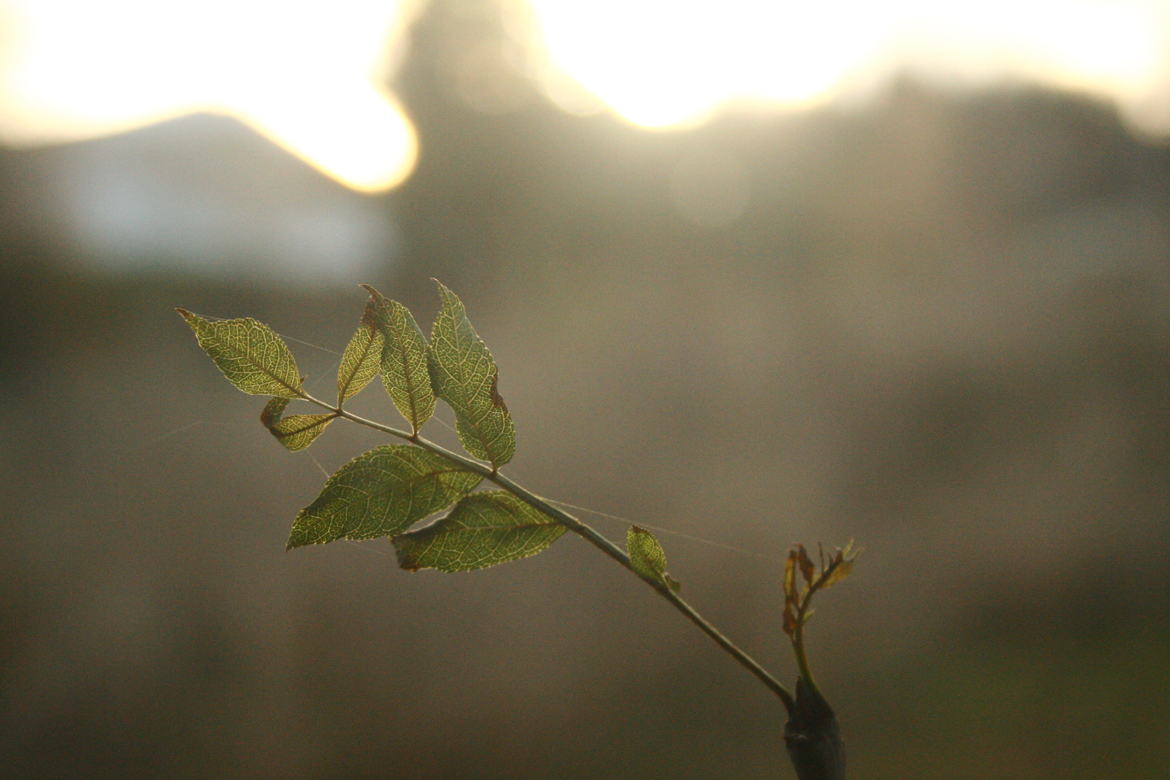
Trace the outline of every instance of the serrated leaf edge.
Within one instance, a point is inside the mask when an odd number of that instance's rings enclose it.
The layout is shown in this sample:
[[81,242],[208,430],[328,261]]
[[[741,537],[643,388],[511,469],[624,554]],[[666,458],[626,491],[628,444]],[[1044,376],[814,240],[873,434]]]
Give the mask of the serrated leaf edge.
[[[505,402],[498,390],[498,368],[493,355],[467,315],[465,306],[459,296],[436,279],[431,278],[440,293],[441,305],[440,311],[432,325],[430,342],[428,346],[428,365],[430,369],[432,386],[437,396],[447,402],[456,414],[457,431],[462,444],[473,455],[489,461],[495,471],[508,462],[514,455],[516,446],[514,422]],[[444,313],[458,323],[464,323],[476,341],[483,349],[491,363],[492,372],[488,391],[490,402],[476,418],[470,415],[464,398],[453,397],[449,386],[465,384],[461,382],[447,383],[437,378],[440,371],[452,379],[456,379],[440,360],[434,345],[438,338],[437,332]],[[503,414],[503,430],[499,436],[491,439],[482,428],[482,424],[496,408]],[[494,444],[502,437],[510,438],[511,442],[493,457]],[[469,446],[467,439],[471,439],[478,447]],[[457,323],[454,331],[460,330]]]
[[[307,505],[300,510],[294,518],[286,551],[318,544],[325,544],[339,539],[364,540],[397,535],[392,533],[373,536],[350,537],[348,532],[332,538],[323,540],[319,538],[299,544],[292,544],[292,535],[298,523],[329,488],[334,485],[340,474],[364,458],[370,457],[373,453],[387,449],[404,452],[423,452],[443,460],[448,460],[442,456],[425,449],[404,444],[388,444],[373,448],[357,455],[338,468],[329,476],[316,497]],[[459,465],[451,460],[450,469],[417,476],[418,479],[428,478],[434,474],[464,473],[478,477],[475,483],[471,484],[461,496],[443,507],[435,509],[424,516],[410,522],[407,527],[413,526],[441,512],[450,510],[452,506],[466,498],[482,482],[482,476]]]
[[[529,505],[508,490],[472,492],[459,500],[445,515],[422,527],[392,536],[400,568],[413,572],[432,568],[447,573],[459,573],[478,570],[534,556],[551,546],[568,529],[553,517]],[[541,516],[548,518],[548,522],[527,522],[503,524],[497,527],[485,526],[464,529],[470,532],[500,530],[506,531],[538,529],[550,529],[554,534],[552,538],[537,548],[503,560],[461,569],[443,569],[439,567],[417,564],[431,549],[436,540],[429,540],[425,547],[408,558],[408,553],[399,545],[402,538],[416,539],[428,533],[440,533],[443,529],[439,527],[448,521],[466,501],[483,501],[486,497],[498,498],[502,497],[520,504]]]
[[[430,375],[430,349],[426,338],[409,309],[401,303],[388,298],[367,283],[360,286],[366,290],[375,306],[390,310],[397,316],[402,316],[402,334],[383,331],[382,377],[385,388],[396,408],[406,421],[411,425],[413,434],[417,434],[421,428],[434,414],[436,397]],[[400,405],[386,379],[387,355],[392,353],[390,360],[396,359],[400,363],[407,409]],[[405,346],[399,343],[404,338],[410,338],[416,336],[422,348],[424,363],[421,382],[409,359]],[[425,401],[420,408],[419,402],[420,393],[425,397]]]
[[[354,396],[367,386],[378,373],[385,342],[384,334],[378,328],[374,311],[374,300],[368,301],[358,327],[343,351],[342,358],[338,368],[338,407]],[[352,369],[346,377],[342,373],[346,365],[346,357],[365,329],[369,333],[368,340],[361,349],[360,353],[352,363]],[[370,376],[356,388],[352,388],[353,382],[374,351],[377,355],[378,365]]]
[[[271,327],[251,317],[216,320],[211,320],[177,306],[174,310],[183,318],[194,333],[201,349],[211,357],[205,342],[211,339],[210,333],[206,336],[200,332],[201,327],[229,323],[248,323],[270,333],[288,354],[295,374],[296,370],[295,358],[285,342]],[[258,372],[268,377],[290,392],[289,399],[303,396],[303,389],[300,383],[295,387],[291,386],[281,377],[275,375],[266,367],[250,359],[249,361]],[[256,395],[263,395],[268,393],[256,393],[243,389],[230,377],[226,374],[212,356],[213,362],[229,382],[246,393]]]

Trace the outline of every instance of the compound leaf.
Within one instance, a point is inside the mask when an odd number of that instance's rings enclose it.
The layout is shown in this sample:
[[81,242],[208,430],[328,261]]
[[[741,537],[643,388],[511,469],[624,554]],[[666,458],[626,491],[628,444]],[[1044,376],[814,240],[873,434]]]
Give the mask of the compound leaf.
[[377,327],[384,337],[380,365],[383,383],[395,406],[416,433],[433,414],[435,409],[435,397],[430,378],[425,337],[409,310],[402,304],[386,298],[370,285],[362,285],[369,292]]
[[273,436],[284,446],[291,451],[298,451],[307,448],[326,428],[337,415],[331,414],[305,414],[282,417],[290,399],[274,397],[266,405],[261,414],[261,421]]
[[666,555],[661,545],[651,532],[638,526],[631,526],[627,533],[627,549],[632,567],[640,576],[654,584],[665,584],[673,590],[678,591],[681,585],[666,572]]
[[339,366],[337,380],[339,406],[362,390],[378,375],[383,351],[384,335],[378,327],[375,302],[372,300],[367,303],[361,322],[344,350]]
[[340,538],[367,539],[399,533],[418,520],[443,509],[475,487],[482,477],[466,470],[444,457],[411,445],[385,445],[366,452],[348,463],[328,479],[320,495],[299,513],[293,524],[287,548],[333,541]]
[[291,351],[280,337],[270,327],[251,318],[211,321],[180,308],[178,312],[192,329],[200,346],[211,358],[227,379],[245,393],[291,398],[302,395],[301,378]]
[[463,498],[447,516],[419,530],[395,536],[393,540],[401,567],[410,570],[433,568],[447,572],[465,571],[483,568],[534,555],[544,550],[565,532],[565,528],[549,516],[530,506],[506,491],[492,491],[469,495]]
[[443,304],[432,328],[429,355],[431,378],[436,394],[450,404],[456,415],[456,430],[463,445],[473,456],[489,461],[496,469],[511,460],[515,450],[515,435],[513,422],[505,404],[497,389],[498,372],[492,355],[472,325],[459,298],[435,279]]

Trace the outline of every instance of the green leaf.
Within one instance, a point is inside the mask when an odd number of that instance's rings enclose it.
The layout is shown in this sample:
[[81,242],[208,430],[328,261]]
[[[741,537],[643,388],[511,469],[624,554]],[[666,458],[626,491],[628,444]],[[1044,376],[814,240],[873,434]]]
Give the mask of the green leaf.
[[261,414],[261,421],[264,425],[282,445],[291,451],[297,451],[305,449],[320,435],[337,415],[333,414],[317,414],[282,416],[291,399],[274,397],[266,405]]
[[383,352],[384,336],[378,327],[375,302],[371,300],[367,304],[360,324],[344,350],[338,370],[337,382],[338,390],[338,406],[364,389],[378,374]]
[[632,567],[640,576],[654,584],[665,584],[673,590],[678,591],[682,586],[666,572],[666,555],[661,545],[651,532],[638,526],[631,526],[627,533],[627,549]]
[[284,342],[271,328],[251,318],[211,321],[180,308],[176,310],[193,330],[200,346],[212,359],[227,379],[245,393],[292,398],[301,396],[301,378],[291,351]]
[[535,509],[506,491],[492,491],[473,494],[463,498],[447,516],[420,530],[398,535],[393,538],[401,568],[412,570],[432,568],[447,572],[467,571],[491,566],[537,554],[545,549],[564,533],[565,527],[549,516]]
[[408,309],[400,303],[386,298],[371,286],[363,285],[370,294],[377,325],[384,338],[384,344],[381,359],[381,373],[384,386],[396,407],[416,433],[435,411],[435,397],[429,373],[426,341],[421,330]]
[[467,318],[463,304],[455,294],[435,279],[442,301],[441,309],[433,325],[429,353],[431,377],[436,394],[447,402],[455,412],[457,433],[464,447],[474,456],[488,461],[497,469],[511,460],[515,450],[515,435],[513,421],[497,389],[498,372],[492,355]]
[[443,509],[475,487],[481,479],[479,475],[465,470],[444,457],[411,445],[385,445],[366,452],[348,463],[328,479],[320,495],[299,513],[293,524],[287,548],[330,542],[340,538],[365,539],[396,534],[422,518]]

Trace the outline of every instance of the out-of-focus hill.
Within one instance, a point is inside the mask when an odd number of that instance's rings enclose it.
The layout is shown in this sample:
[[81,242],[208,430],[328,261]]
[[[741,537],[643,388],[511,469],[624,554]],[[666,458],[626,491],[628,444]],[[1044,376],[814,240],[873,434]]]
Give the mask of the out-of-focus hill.
[[[645,134],[603,118],[568,118],[537,104],[504,116],[476,115],[446,97],[437,75],[415,68],[406,91],[425,146],[417,174],[401,192],[373,201],[310,182],[295,163],[212,151],[191,167],[183,144],[139,162],[143,181],[166,179],[199,210],[217,196],[201,170],[236,167],[241,201],[255,191],[344,225],[381,225],[336,273],[281,266],[280,244],[219,236],[215,276],[140,264],[110,269],[53,195],[87,155],[135,159],[125,139],[0,156],[0,385],[7,400],[0,443],[6,539],[0,562],[0,751],[14,776],[762,777],[781,772],[780,710],[756,684],[624,573],[570,539],[536,559],[465,577],[400,573],[383,541],[283,552],[286,526],[331,470],[378,439],[336,425],[306,456],[285,454],[255,422],[261,404],[224,384],[171,309],[260,318],[290,337],[310,380],[328,386],[336,353],[344,344],[362,308],[358,282],[372,282],[429,320],[435,306],[426,278],[436,276],[460,293],[501,366],[500,388],[517,420],[519,452],[509,472],[541,493],[736,547],[734,551],[663,534],[673,570],[702,610],[786,678],[793,676],[779,629],[779,558],[789,541],[840,543],[852,535],[867,548],[852,581],[827,596],[812,627],[816,669],[843,716],[857,777],[1154,777],[1167,760],[1164,702],[1152,693],[1170,648],[1167,500],[1170,459],[1170,151],[1129,137],[1101,105],[1023,88],[957,96],[905,83],[870,108],[770,118],[737,114],[685,134]],[[244,131],[219,122],[205,151],[235,148]],[[375,387],[358,404],[378,418],[393,414]],[[596,520],[615,539],[623,525]]]

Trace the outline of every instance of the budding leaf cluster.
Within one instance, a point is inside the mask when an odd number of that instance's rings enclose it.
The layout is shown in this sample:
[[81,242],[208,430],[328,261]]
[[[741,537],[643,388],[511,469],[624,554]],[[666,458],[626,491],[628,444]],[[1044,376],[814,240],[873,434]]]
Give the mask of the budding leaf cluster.
[[[550,516],[505,491],[474,492],[486,475],[493,475],[514,457],[516,444],[513,420],[498,390],[498,372],[493,356],[472,325],[458,296],[437,281],[441,306],[427,340],[408,308],[366,285],[369,298],[357,328],[343,352],[338,370],[336,404],[327,404],[308,396],[290,348],[273,329],[251,318],[212,320],[178,309],[204,350],[231,383],[246,393],[271,396],[261,413],[261,423],[289,451],[307,449],[333,420],[346,414],[342,406],[380,376],[391,402],[411,428],[403,436],[416,443],[422,426],[434,415],[437,399],[446,402],[454,412],[459,440],[470,455],[491,465],[477,470],[432,450],[411,444],[381,446],[357,456],[329,477],[317,498],[296,515],[288,541],[288,549],[343,539],[357,540],[391,537],[403,569],[431,568],[451,572],[478,569],[533,555],[550,546],[566,529]],[[284,415],[294,399],[327,407],[326,413]],[[445,510],[446,515],[419,529],[410,527]]]
[[812,559],[802,543],[793,545],[785,561],[783,586],[785,601],[783,616],[783,631],[795,641],[800,628],[811,618],[813,611],[809,606],[813,595],[819,591],[824,590],[845,579],[851,572],[855,561],[860,552],[851,541],[843,548],[836,548],[832,554],[826,556],[823,549],[818,548],[819,567]]

